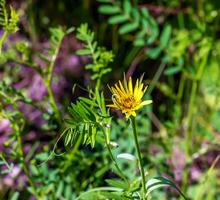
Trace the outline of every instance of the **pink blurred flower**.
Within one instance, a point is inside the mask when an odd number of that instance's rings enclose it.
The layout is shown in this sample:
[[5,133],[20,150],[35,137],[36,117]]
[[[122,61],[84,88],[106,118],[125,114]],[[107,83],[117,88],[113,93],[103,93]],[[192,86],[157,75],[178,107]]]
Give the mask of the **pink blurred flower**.
[[[10,132],[11,131],[10,124],[9,120],[5,119],[1,119],[0,122],[0,134],[3,133],[1,134],[8,132]],[[1,140],[0,143],[2,142]]]
[[173,171],[175,180],[179,182],[180,181],[182,180],[183,171],[185,166],[186,160],[184,152],[177,146],[179,145],[175,145],[175,148],[174,146],[171,159],[171,163],[173,167]]
[[200,169],[196,166],[192,166],[190,170],[190,176],[193,182],[194,181],[198,181],[201,176],[202,172],[201,173],[201,169]]

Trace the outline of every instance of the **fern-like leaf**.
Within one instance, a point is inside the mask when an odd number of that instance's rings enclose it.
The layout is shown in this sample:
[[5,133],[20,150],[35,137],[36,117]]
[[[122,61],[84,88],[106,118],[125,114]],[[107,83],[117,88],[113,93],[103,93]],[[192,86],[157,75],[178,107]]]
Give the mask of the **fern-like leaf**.
[[0,26],[2,26],[4,30],[11,33],[15,33],[18,29],[18,25],[17,25],[19,21],[19,16],[15,9],[14,8],[10,6],[10,11],[7,10],[5,0],[0,0]]
[[110,117],[109,112],[106,108],[103,93],[100,94],[97,89],[92,99],[89,98],[81,97],[76,103],[71,105],[68,109],[69,113],[69,118],[65,120],[67,128],[65,129],[63,133],[65,136],[64,145],[73,145],[80,136],[81,138],[81,142],[86,145],[90,144],[93,148],[99,135],[100,139],[104,133],[107,140],[109,142],[110,133],[110,129],[109,129],[111,121]]
[[83,24],[77,29],[77,33],[76,35],[77,39],[78,39],[84,43],[84,48],[77,51],[78,56],[79,55],[86,55],[91,57],[93,62],[85,66],[85,68],[92,71],[92,77],[91,75],[92,80],[99,80],[103,77],[102,76],[111,71],[111,68],[108,67],[108,64],[113,61],[113,57],[114,57],[113,53],[111,51],[107,51],[104,47],[101,47],[97,46],[97,43],[94,38],[95,33],[88,29],[88,24]]
[[12,8],[14,7],[10,7],[10,17],[8,23],[7,30],[12,33],[13,33],[17,32],[18,28],[17,23],[18,25],[19,20],[19,16],[17,12]]
[[0,0],[0,26],[4,27],[2,28],[6,28],[6,27],[8,23],[8,15],[5,5],[5,0]]

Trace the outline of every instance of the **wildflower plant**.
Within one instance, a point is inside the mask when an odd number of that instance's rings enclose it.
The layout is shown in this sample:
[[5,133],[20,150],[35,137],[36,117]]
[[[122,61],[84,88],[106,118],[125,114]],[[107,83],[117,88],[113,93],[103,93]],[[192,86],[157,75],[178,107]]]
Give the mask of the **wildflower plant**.
[[[120,179],[107,179],[106,181],[111,187],[96,188],[88,191],[81,194],[77,199],[84,199],[91,198],[91,193],[93,194],[92,198],[98,199],[105,198],[113,198],[125,199],[129,198],[134,199],[140,199],[145,200],[154,189],[166,186],[170,186],[174,188],[186,199],[185,195],[181,191],[173,182],[163,177],[155,177],[146,181],[146,176],[147,172],[145,172],[138,139],[135,117],[136,117],[136,112],[144,106],[152,103],[152,100],[147,100],[143,101],[142,98],[148,87],[144,87],[143,80],[143,75],[141,78],[136,80],[135,86],[133,86],[132,79],[130,76],[128,83],[124,77],[123,85],[120,80],[119,83],[114,85],[114,87],[109,87],[112,93],[112,98],[113,104],[108,105],[106,106],[103,93],[99,92],[98,88],[95,89],[95,93],[90,90],[90,98],[79,97],[79,101],[69,107],[70,118],[66,119],[67,128],[64,131],[62,135],[65,135],[65,145],[75,146],[78,142],[86,145],[90,144],[93,148],[96,141],[103,142],[107,148],[110,157],[115,166],[114,172],[118,175]],[[128,179],[121,169],[117,161],[112,152],[111,137],[111,116],[108,107],[114,108],[121,111],[125,116],[131,122],[135,145],[138,157],[138,163],[141,175],[141,181],[138,179],[134,181],[128,180]],[[128,154],[126,157],[133,156]],[[95,195],[94,193],[98,191]]]
[[[57,0],[56,4],[37,1],[24,1],[20,4],[16,1],[0,0],[0,177],[0,199],[23,200],[27,199],[46,200],[60,199],[65,200],[107,200],[192,199],[200,200],[207,199],[216,199],[220,196],[219,165],[220,158],[219,154],[220,82],[219,62],[220,58],[219,22],[220,18],[217,0],[204,2],[200,7],[195,2],[169,1],[146,2],[135,0],[64,1]],[[147,80],[142,76],[136,80],[137,75],[146,73]],[[120,79],[124,71],[128,78]],[[64,28],[71,27],[73,22],[76,28]],[[173,190],[166,190],[167,185]],[[14,6],[8,5],[9,1]]]
[[125,115],[127,119],[131,117],[131,116],[136,117],[136,111],[140,109],[142,107],[151,103],[153,101],[149,100],[142,101],[142,98],[147,89],[147,85],[146,87],[142,82],[143,78],[143,76],[139,79],[141,80],[137,79],[135,86],[133,87],[132,79],[130,76],[128,83],[127,82],[125,78],[124,77],[123,86],[120,80],[118,84],[116,84],[112,87],[110,87],[110,89],[112,93],[112,98],[113,104],[109,105],[109,107],[114,108],[121,111]]

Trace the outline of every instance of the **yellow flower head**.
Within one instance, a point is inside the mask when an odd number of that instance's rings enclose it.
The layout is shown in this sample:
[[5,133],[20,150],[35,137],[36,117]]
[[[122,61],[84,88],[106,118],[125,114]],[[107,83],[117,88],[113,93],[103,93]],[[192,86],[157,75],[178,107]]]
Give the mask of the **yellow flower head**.
[[107,106],[120,110],[128,119],[131,116],[136,116],[136,112],[134,111],[138,110],[145,105],[152,103],[152,100],[148,100],[142,101],[142,98],[147,88],[148,87],[144,87],[144,85],[142,82],[143,75],[139,80],[137,79],[134,88],[133,86],[131,77],[129,77],[128,83],[124,77],[124,81],[123,85],[120,81],[112,87],[109,87],[111,92],[113,93],[112,98],[113,104]]

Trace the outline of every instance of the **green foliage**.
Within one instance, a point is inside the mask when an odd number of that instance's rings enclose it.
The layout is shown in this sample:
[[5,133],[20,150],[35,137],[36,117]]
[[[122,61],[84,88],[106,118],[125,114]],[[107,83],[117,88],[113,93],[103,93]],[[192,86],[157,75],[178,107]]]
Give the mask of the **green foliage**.
[[114,57],[113,53],[111,51],[107,51],[104,47],[101,47],[97,46],[97,42],[94,37],[94,32],[88,29],[88,24],[82,24],[78,29],[77,27],[77,32],[76,37],[85,44],[84,48],[77,51],[78,56],[79,55],[87,55],[91,57],[92,59],[92,63],[86,65],[85,68],[92,71],[92,77],[91,75],[92,80],[97,80],[99,86],[100,83],[99,83],[101,79],[103,76],[111,71],[111,69],[112,68],[108,67],[108,64],[113,61],[113,57]]
[[[4,153],[0,154],[1,176],[4,184],[4,174],[9,177],[14,165],[26,173],[28,182],[23,186],[19,186],[19,192],[13,187],[0,189],[0,199],[29,199],[32,194],[37,199],[63,199],[67,200],[78,199],[92,200],[97,199],[141,199],[141,186],[133,139],[128,121],[120,117],[116,120],[112,119],[106,106],[103,94],[99,91],[105,83],[117,79],[121,75],[117,73],[123,71],[136,76],[144,71],[147,75],[146,81],[150,86],[149,95],[153,92],[154,102],[149,108],[138,113],[137,120],[138,127],[137,131],[146,175],[149,199],[183,199],[184,197],[174,183],[162,177],[157,178],[158,174],[168,174],[174,181],[176,177],[176,169],[183,168],[178,177],[184,193],[192,199],[201,200],[205,199],[210,200],[219,199],[219,172],[218,165],[220,103],[220,75],[219,64],[220,56],[219,23],[219,2],[215,1],[204,1],[201,7],[194,2],[181,2],[176,0],[151,2],[123,0],[99,0],[99,5],[90,1],[83,1],[79,3],[57,0],[56,4],[36,4],[32,2],[25,2],[19,9],[20,13],[26,13],[28,17],[22,18],[21,30],[18,39],[12,41],[6,36],[18,30],[18,13],[12,8],[8,7],[4,0],[0,0],[0,23],[3,33],[0,43],[0,50],[4,41],[8,41],[0,55],[0,119],[6,119],[10,120],[12,131],[6,135],[7,139],[1,147]],[[53,73],[56,60],[64,37],[74,29],[66,30],[60,27],[48,29],[49,25],[67,21],[65,17],[73,14],[78,27],[82,19],[88,21],[91,27],[96,27],[97,35],[84,24],[80,25],[76,32],[77,37],[85,46],[76,53],[90,58],[91,63],[86,66],[96,84],[96,89],[90,90],[87,97],[80,91],[78,100],[67,109],[66,104],[70,95],[65,92],[64,102],[55,98],[52,83],[64,78],[68,82],[67,89],[71,87],[72,82],[83,81],[74,75],[61,73]],[[14,89],[10,84],[22,82],[26,74],[22,74],[24,68],[34,69],[41,77],[47,89],[47,93],[42,101],[36,102],[29,99],[24,94],[31,88]],[[20,102],[26,103],[43,113],[44,125],[35,124],[25,118],[20,109]],[[37,52],[42,38],[46,39],[44,33],[40,30],[51,32],[48,41],[50,47]],[[69,110],[69,117],[65,120],[64,131],[60,136],[63,140],[64,145],[56,144],[57,136],[61,131],[64,123],[62,117],[68,115],[65,110]],[[113,53],[98,45],[97,40],[112,46],[117,55],[113,63]],[[66,151],[61,156],[49,155],[54,144],[57,152]],[[55,17],[61,10],[67,13],[68,7],[71,3],[75,5],[68,14]],[[37,137],[33,140],[28,136],[31,131],[36,131]],[[167,186],[172,187],[181,193],[165,190]],[[53,11],[48,18],[45,14],[49,7]],[[116,162],[126,178],[124,178],[116,168]],[[96,5],[100,14],[107,15],[99,17],[97,21]],[[106,148],[112,149],[111,162]],[[72,52],[67,55],[65,49],[61,57],[67,56],[67,60]],[[194,177],[194,171],[199,163],[199,168],[195,175],[201,174]],[[37,66],[39,58],[45,66]],[[130,67],[128,71],[117,66]],[[32,147],[26,152],[26,146]],[[21,179],[16,176],[16,183]],[[26,154],[22,155],[22,148]],[[26,39],[21,41],[20,36]]]
[[103,94],[96,90],[95,93],[91,91],[92,98],[80,97],[78,101],[74,105],[73,102],[68,109],[70,116],[69,118],[65,120],[67,127],[62,134],[65,134],[65,146],[70,144],[71,146],[79,139],[82,143],[87,145],[89,144],[94,147],[97,137],[101,138],[106,136],[109,142],[110,131],[110,127],[111,119],[109,115],[109,111],[106,109],[105,102]]
[[65,34],[64,30],[60,27],[53,27],[55,28],[51,28],[49,29],[50,35],[50,49],[48,49],[48,52],[52,59],[58,52],[59,48],[64,36],[65,36]]
[[6,83],[7,82],[1,81],[0,84],[0,89],[1,105],[4,101],[5,104],[9,104],[14,105],[19,101],[22,101],[26,103],[31,103],[31,101],[28,97],[24,96],[22,92],[17,90]]
[[[18,91],[9,85],[4,82],[0,82],[0,101],[1,99],[0,106],[0,118],[4,118],[9,120],[11,123],[11,125],[15,131],[19,131],[21,127],[21,130],[24,124],[24,121],[23,114],[19,111],[18,106],[18,102],[21,101],[27,103],[31,103],[31,100],[23,95],[21,92],[22,91]],[[13,109],[6,109],[5,106],[8,105],[9,105],[13,107]]]
[[0,171],[0,174],[10,174],[11,173],[14,166],[13,163],[9,164],[4,157],[2,153],[0,155],[0,167],[5,166],[6,166],[6,169]]
[[[158,25],[154,18],[151,16],[146,8],[143,8],[139,9],[136,5],[132,5],[132,2],[128,0],[118,1],[112,1],[108,0],[109,1],[101,1],[100,0],[101,4],[99,8],[99,11],[101,14],[110,15],[108,22],[110,24],[115,25],[119,25],[119,29],[118,30],[119,34],[131,34],[135,35],[134,38],[133,44],[136,46],[142,46],[140,47],[147,45],[152,44],[158,36],[159,32],[158,29]],[[162,41],[162,47],[165,43],[164,38]],[[167,37],[170,35],[166,33],[166,35],[162,37]],[[165,31],[169,32],[169,29]]]
[[0,27],[1,25],[4,31],[3,34],[0,39],[0,54],[1,56],[1,51],[3,43],[6,39],[9,33],[14,33],[18,30],[18,26],[17,25],[19,20],[19,16],[17,12],[11,7],[10,8],[10,12],[7,10],[5,0],[0,0]]
[[146,184],[147,188],[147,192],[146,196],[149,196],[150,193],[156,189],[163,187],[170,186],[178,191],[185,200],[187,200],[187,199],[183,193],[181,191],[173,182],[166,178],[159,176],[161,177],[157,177],[149,179]]
[[0,26],[2,26],[5,32],[6,31],[11,33],[15,33],[18,29],[18,27],[17,25],[19,20],[19,16],[17,12],[12,8],[14,7],[10,7],[10,13],[7,9],[5,4],[5,0],[1,0],[0,3]]

